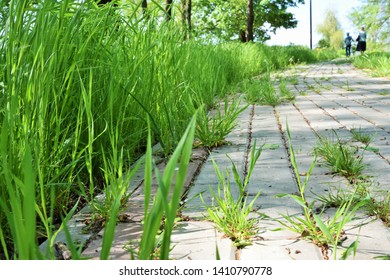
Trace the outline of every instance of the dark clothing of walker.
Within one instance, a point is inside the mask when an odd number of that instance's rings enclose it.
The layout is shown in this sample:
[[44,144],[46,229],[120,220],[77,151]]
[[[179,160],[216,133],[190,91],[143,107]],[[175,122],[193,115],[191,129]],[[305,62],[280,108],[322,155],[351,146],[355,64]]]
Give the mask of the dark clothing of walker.
[[348,32],[347,35],[347,36],[344,41],[346,50],[346,55],[348,58],[351,54],[351,47],[353,39],[352,38],[349,34]]
[[362,29],[359,34],[359,35],[356,40],[358,42],[356,51],[358,51],[364,53],[366,50],[366,33],[363,27]]
[[361,41],[359,40],[358,42],[356,51],[358,51],[362,52],[366,51],[366,43],[365,41]]

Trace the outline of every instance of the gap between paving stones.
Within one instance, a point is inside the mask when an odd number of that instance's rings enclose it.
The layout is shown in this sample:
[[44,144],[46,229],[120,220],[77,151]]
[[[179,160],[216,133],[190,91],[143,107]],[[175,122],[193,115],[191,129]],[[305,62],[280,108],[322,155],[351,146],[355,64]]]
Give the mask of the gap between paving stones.
[[[265,259],[323,259],[320,249],[312,243],[301,239],[299,235],[288,230],[273,231],[281,225],[276,221],[282,218],[281,214],[302,215],[302,208],[289,198],[274,198],[277,193],[297,193],[296,180],[292,171],[286,144],[284,120],[288,121],[292,137],[291,141],[297,153],[297,160],[302,179],[313,159],[312,150],[316,140],[316,134],[335,129],[346,135],[354,122],[358,125],[363,118],[355,108],[363,104],[354,102],[354,111],[350,110],[351,106],[341,103],[349,99],[336,91],[331,96],[312,92],[308,95],[299,95],[303,90],[308,91],[308,81],[318,84],[318,80],[310,80],[312,76],[331,77],[333,87],[340,88],[345,78],[342,73],[334,73],[332,64],[323,63],[312,66],[297,67],[291,71],[292,75],[297,75],[299,79],[298,85],[289,87],[297,93],[297,98],[293,105],[287,104],[274,108],[267,106],[249,106],[238,118],[238,125],[227,138],[230,144],[212,150],[209,157],[206,150],[195,149],[190,165],[184,194],[185,200],[181,214],[184,220],[179,222],[173,232],[172,241],[173,248],[171,254],[172,259],[205,259],[215,260],[217,247],[221,259],[240,259],[244,260]],[[213,224],[205,219],[205,207],[196,196],[203,191],[206,203],[213,203],[209,190],[211,186],[215,191],[218,184],[211,158],[216,161],[221,171],[231,168],[231,163],[226,154],[235,162],[241,174],[245,175],[247,171],[248,157],[254,139],[258,145],[266,144],[256,166],[248,187],[248,197],[254,196],[260,189],[261,194],[254,207],[256,211],[250,217],[258,219],[259,236],[252,245],[239,250],[233,246],[231,241],[215,229]],[[379,255],[390,254],[390,231],[379,221],[368,217],[362,212],[356,219],[346,231],[349,238],[343,246],[349,245],[359,234],[361,244],[355,259],[370,259]],[[130,254],[126,248],[131,240],[137,240],[141,237],[143,211],[142,178],[142,166],[137,182],[133,182],[135,189],[125,212],[128,216],[127,222],[118,224],[116,235],[111,252],[111,259],[130,259]],[[317,165],[309,182],[310,195],[308,199],[315,200],[315,194],[327,194],[333,185],[348,189],[348,182],[341,177],[330,176],[327,168]],[[88,244],[83,256],[97,259],[100,255],[102,231],[93,237],[89,235],[80,237]],[[357,118],[348,123],[333,114],[331,108],[340,106]],[[348,78],[352,86],[359,85],[361,89],[365,87],[352,79],[355,77],[370,80],[367,76],[359,74],[350,67],[346,66]],[[389,188],[387,173],[380,173],[380,183]],[[83,219],[77,218],[71,234],[81,229]],[[390,152],[383,150],[382,160],[389,158]],[[369,127],[376,123],[368,119],[364,126]],[[384,126],[378,128],[388,134],[388,127]],[[266,214],[269,218],[260,217],[256,212]],[[330,103],[325,102],[320,98],[332,99]],[[378,162],[378,157],[373,157],[370,162]],[[388,161],[380,165],[388,168]],[[389,88],[388,79],[384,85]],[[365,95],[370,95],[369,89]],[[331,216],[331,211],[326,212]]]

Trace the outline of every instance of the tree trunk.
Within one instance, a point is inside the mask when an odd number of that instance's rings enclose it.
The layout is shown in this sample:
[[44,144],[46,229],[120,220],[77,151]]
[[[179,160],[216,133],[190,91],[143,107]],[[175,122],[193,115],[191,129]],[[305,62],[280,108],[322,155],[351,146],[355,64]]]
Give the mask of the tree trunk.
[[182,26],[183,28],[187,26],[187,0],[181,0],[181,20]]
[[192,0],[186,0],[188,1],[187,8],[187,25],[189,32],[190,35],[192,27],[191,23],[192,9]]
[[241,42],[245,42],[247,41],[246,37],[247,39],[246,34],[246,32],[244,30],[240,30],[239,33],[239,37]]
[[247,31],[246,42],[253,41],[254,38],[253,33],[254,17],[254,13],[253,0],[248,0],[248,4],[247,13],[248,17],[247,18]]
[[167,21],[171,20],[172,16],[172,12],[173,0],[166,0],[166,21]]
[[191,23],[192,2],[192,0],[182,0],[181,4],[182,18],[182,24],[184,31],[185,29],[186,36],[185,34],[185,39],[189,39],[190,38],[191,28],[192,28]]

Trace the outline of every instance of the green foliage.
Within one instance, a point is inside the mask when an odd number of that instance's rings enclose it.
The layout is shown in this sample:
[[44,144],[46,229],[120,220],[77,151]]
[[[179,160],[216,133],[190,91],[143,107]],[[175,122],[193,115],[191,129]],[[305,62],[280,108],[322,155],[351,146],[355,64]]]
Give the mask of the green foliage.
[[[145,195],[143,231],[138,254],[139,259],[144,260],[153,258],[156,249],[157,239],[160,234],[160,226],[164,223],[158,258],[166,260],[169,258],[170,242],[172,232],[183,190],[183,186],[185,182],[187,169],[192,150],[192,145],[194,138],[196,114],[191,121],[179,143],[168,162],[162,175],[155,167],[154,172],[157,179],[158,185],[157,194],[151,198],[153,169],[152,162],[152,155],[151,136],[149,131],[146,156],[144,190]],[[150,201],[153,204],[149,207]]]
[[246,109],[248,105],[245,106],[241,105],[241,98],[233,98],[230,100],[227,97],[223,103],[218,103],[217,108],[208,113],[204,107],[199,108],[198,118],[195,135],[196,139],[196,145],[198,145],[210,148],[219,146],[225,143],[225,139],[228,134],[233,130],[236,125],[236,120],[239,114]]
[[380,50],[385,50],[388,48],[390,41],[389,31],[390,27],[390,10],[389,5],[387,0],[373,0],[375,1],[362,0],[362,5],[358,8],[354,8],[350,16],[355,26],[365,26],[367,31],[368,36],[367,38],[370,48]]
[[368,203],[367,202],[366,208],[369,214],[374,216],[380,219],[389,227],[390,227],[390,192],[388,191],[382,191],[384,192],[380,193],[375,197],[371,197],[371,198]]
[[320,39],[318,42],[317,47],[319,48],[326,49],[324,48],[329,48],[330,46],[329,40],[328,42],[327,40],[323,38],[324,39]]
[[[295,98],[295,96],[287,87],[285,80],[276,81],[274,82],[271,78],[269,69],[267,73],[259,77],[249,80],[244,80],[241,86],[241,89],[246,95],[248,102],[266,105],[276,106],[280,104],[285,101],[293,101]],[[279,91],[276,91],[275,88],[274,83],[279,83]]]
[[252,103],[256,103],[258,104],[275,106],[281,104],[281,99],[279,95],[275,91],[273,83],[268,75],[266,75],[260,78],[251,80],[243,84],[243,91],[247,94],[247,98],[248,102]]
[[339,207],[344,204],[350,201],[352,206],[358,205],[360,202],[365,201],[364,207],[363,208],[370,216],[374,216],[383,221],[385,225],[390,226],[390,192],[379,189],[376,190],[372,187],[373,183],[369,181],[358,181],[352,186],[352,190],[348,189],[346,190],[340,189],[332,190],[326,195],[317,195],[317,200],[322,203],[323,209]]
[[363,132],[361,128],[354,128],[350,130],[350,131],[352,135],[352,139],[360,142],[364,144],[369,145],[371,142],[373,138],[373,137],[372,133],[367,133]]
[[[281,194],[276,197],[283,197],[287,196],[292,198],[303,208],[304,216],[302,217],[283,215],[285,221],[278,221],[284,226],[300,234],[303,238],[308,239],[317,245],[327,250],[330,244],[333,246],[333,253],[334,259],[338,258],[336,253],[338,246],[341,242],[341,238],[344,233],[343,229],[347,223],[352,220],[356,211],[366,204],[366,200],[359,201],[357,204],[353,204],[353,199],[342,203],[333,216],[333,217],[324,222],[321,216],[315,213],[314,208],[314,201],[309,204],[306,198],[305,191],[316,162],[316,157],[314,158],[311,166],[306,174],[305,181],[302,183],[300,176],[294,150],[292,145],[290,132],[287,125],[287,134],[288,138],[290,159],[298,186],[299,195],[291,194]],[[358,243],[356,240],[342,255],[342,259],[346,259],[351,254],[356,251]]]
[[293,101],[295,99],[295,95],[292,93],[290,89],[288,89],[286,82],[284,79],[281,79],[279,82],[279,88],[282,98],[289,101]]
[[346,177],[351,180],[355,180],[360,177],[364,168],[363,159],[363,155],[356,153],[358,152],[357,148],[345,144],[337,137],[336,133],[337,140],[333,140],[319,135],[319,141],[315,148],[315,152],[324,160],[325,164],[331,168],[333,172],[340,174]]
[[388,52],[373,52],[369,53],[366,53],[363,55],[358,56],[354,57],[352,62],[355,67],[364,69],[368,69],[370,70],[370,74],[374,76],[385,77],[390,77],[390,53]]
[[324,21],[317,27],[318,32],[322,34],[323,36],[324,41],[321,41],[321,46],[318,47],[323,47],[329,44],[329,46],[335,50],[336,50],[342,47],[344,38],[343,37],[343,33],[340,26],[341,26],[336,16],[334,11],[330,10],[329,9],[326,13]]
[[[224,233],[232,240],[234,245],[241,248],[252,244],[251,238],[257,234],[255,227],[256,221],[255,219],[248,219],[248,216],[251,212],[254,204],[260,194],[260,192],[256,194],[252,200],[248,203],[247,200],[248,198],[246,188],[256,163],[261,154],[263,146],[257,149],[256,148],[256,140],[251,152],[249,167],[248,172],[244,178],[241,178],[233,161],[231,159],[232,165],[232,170],[235,182],[239,191],[238,197],[231,189],[230,174],[226,169],[226,176],[223,175],[219,169],[215,161],[213,159],[214,168],[218,177],[219,181],[217,192],[211,191],[216,205],[205,205],[210,219],[215,223],[218,230]],[[202,196],[200,196],[202,201],[204,202]]]
[[[203,0],[199,0],[194,3],[193,17],[195,33],[205,35],[215,40],[230,41],[240,39],[240,32],[247,32],[247,1],[243,0],[234,0],[230,1],[218,0],[207,1]],[[270,33],[281,27],[286,28],[292,28],[296,26],[297,22],[291,13],[286,10],[290,7],[294,7],[304,2],[301,0],[278,0],[274,1],[262,0],[254,0],[254,12],[255,16],[254,27],[254,32],[255,40],[263,42],[270,38]]]

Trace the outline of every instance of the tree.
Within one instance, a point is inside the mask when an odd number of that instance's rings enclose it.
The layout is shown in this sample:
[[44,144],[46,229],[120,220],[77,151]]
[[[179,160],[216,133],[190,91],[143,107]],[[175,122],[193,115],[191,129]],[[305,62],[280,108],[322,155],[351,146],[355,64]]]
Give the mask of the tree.
[[192,8],[192,0],[182,0],[181,2],[181,6],[182,24],[183,28],[187,31],[186,34],[186,38],[189,38],[191,33],[192,26],[191,22]]
[[343,32],[341,29],[340,24],[338,20],[334,11],[330,10],[329,9],[326,13],[325,19],[323,23],[318,25],[317,30],[317,31],[323,35],[323,39],[328,42],[329,46],[334,49],[338,49],[342,47],[343,45]]
[[254,37],[253,34],[254,16],[254,0],[248,0],[247,13],[247,32],[246,41],[253,41]]
[[219,40],[226,41],[238,39],[244,42],[254,40],[263,42],[270,39],[270,32],[274,32],[279,28],[291,28],[296,27],[297,22],[292,14],[287,11],[287,8],[296,6],[305,2],[302,0],[196,0],[194,5],[193,18],[193,26],[197,34]]
[[375,47],[379,47],[388,46],[390,43],[390,6],[387,0],[360,0],[363,4],[360,8],[355,8],[350,16],[350,18],[355,25],[359,27],[361,26],[365,26],[368,36],[367,38],[369,43],[370,43]]
[[317,44],[317,47],[322,49],[329,48],[330,48],[330,44],[329,41],[328,41],[324,39],[320,39]]

